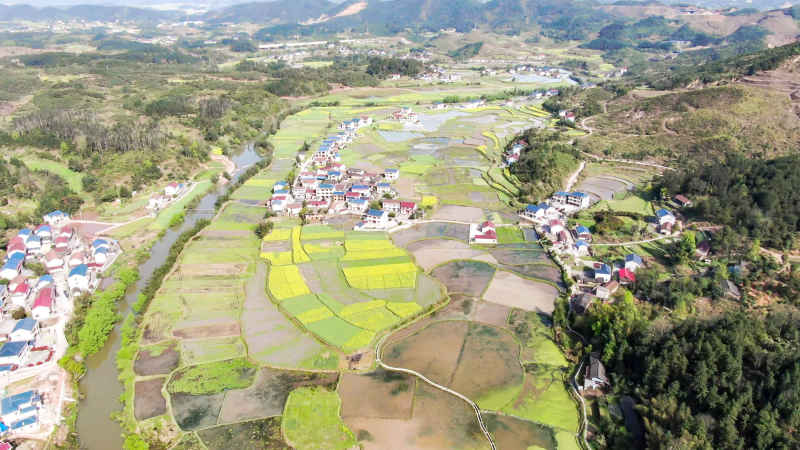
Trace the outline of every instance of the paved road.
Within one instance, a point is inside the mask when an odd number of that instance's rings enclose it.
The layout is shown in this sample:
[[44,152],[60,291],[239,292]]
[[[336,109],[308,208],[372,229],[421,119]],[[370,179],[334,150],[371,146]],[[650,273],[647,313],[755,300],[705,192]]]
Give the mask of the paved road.
[[379,342],[376,348],[376,360],[377,364],[386,369],[392,371],[404,373],[417,377],[435,388],[443,391],[459,398],[469,404],[473,409],[476,415],[479,426],[489,443],[492,450],[497,450],[495,443],[492,436],[485,425],[483,421],[480,409],[477,404],[465,396],[445,386],[439,385],[418,372],[408,369],[396,367],[384,363],[381,359],[381,354],[382,346],[385,340],[390,335],[385,335]]

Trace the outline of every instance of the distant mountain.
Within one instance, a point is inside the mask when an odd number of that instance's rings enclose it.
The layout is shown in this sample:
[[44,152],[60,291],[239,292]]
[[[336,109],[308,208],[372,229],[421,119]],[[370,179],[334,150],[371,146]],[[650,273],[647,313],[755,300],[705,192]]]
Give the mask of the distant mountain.
[[725,9],[729,8],[748,9],[757,9],[762,11],[783,8],[793,5],[800,4],[800,0],[665,0],[640,2],[635,0],[596,0],[600,3],[609,4],[646,3],[658,3],[668,5],[691,5],[711,9]]
[[0,21],[26,20],[36,21],[70,20],[113,21],[156,22],[174,19],[182,15],[172,11],[161,11],[143,8],[134,8],[122,6],[80,5],[63,8],[50,7],[38,8],[28,5],[0,5]]
[[237,4],[223,9],[213,10],[203,15],[203,19],[216,23],[227,22],[244,22],[270,24],[281,23],[299,23],[314,19],[334,9],[337,5],[327,0],[277,0],[269,2],[257,2]]

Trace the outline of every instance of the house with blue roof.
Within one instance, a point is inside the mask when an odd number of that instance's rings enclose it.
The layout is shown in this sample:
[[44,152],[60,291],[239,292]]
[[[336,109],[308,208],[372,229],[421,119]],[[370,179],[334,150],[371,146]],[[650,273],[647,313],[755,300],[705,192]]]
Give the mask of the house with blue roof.
[[8,336],[10,341],[33,341],[39,333],[39,322],[32,318],[25,318],[17,321]]
[[27,250],[29,254],[40,254],[42,246],[42,241],[40,237],[34,234],[32,234],[26,238],[25,245]]
[[566,203],[568,205],[583,209],[590,206],[591,199],[589,195],[583,192],[574,191],[567,194]]
[[585,256],[589,254],[589,245],[586,241],[579,239],[575,242],[574,247],[574,252],[576,256]]
[[376,184],[376,192],[380,195],[390,194],[393,192],[390,184],[385,182],[381,182]]
[[631,253],[625,256],[625,269],[630,270],[628,271],[634,272],[641,266],[643,265],[643,260],[639,255]]
[[0,270],[0,277],[5,279],[10,280],[16,277],[21,273],[23,265],[25,259],[25,255],[19,253],[13,253],[6,261],[3,266]]
[[395,168],[386,168],[384,171],[384,178],[388,180],[396,180],[399,176],[399,170]]
[[42,405],[42,398],[37,392],[31,390],[4,397],[0,402],[0,417],[3,423],[7,424],[11,429],[18,430],[34,423],[36,423],[38,410]]
[[11,341],[3,344],[0,348],[0,365],[21,365],[26,360],[29,353],[31,345],[30,341]]
[[69,214],[60,210],[56,210],[51,212],[44,215],[42,220],[46,223],[50,225],[61,225],[69,220]]
[[536,205],[532,204],[527,205],[523,211],[520,214],[521,217],[532,221],[542,221],[557,214],[557,210],[553,207],[547,203],[543,202]]
[[33,232],[32,230],[27,228],[22,228],[17,234],[17,236],[22,238],[24,242]]
[[675,221],[675,216],[671,212],[663,208],[656,211],[656,217],[660,226],[665,224],[670,223],[674,225]]
[[610,281],[612,276],[612,268],[608,264],[602,263],[594,269],[594,277],[596,282],[606,283]]
[[575,230],[576,235],[578,239],[584,240],[586,241],[591,240],[592,236],[592,235],[588,227],[582,225],[578,225]]
[[108,240],[102,239],[95,239],[91,244],[92,248],[96,249],[99,248],[103,247],[107,248],[111,246]]
[[367,199],[363,198],[348,198],[346,202],[347,202],[348,207],[352,212],[361,214],[365,212],[368,208],[368,204]]
[[71,290],[85,292],[89,290],[89,285],[91,273],[89,271],[87,264],[81,264],[71,269],[68,275],[68,285]]
[[284,190],[288,185],[288,183],[284,181],[277,181],[273,186],[273,192],[278,192],[276,191]]
[[43,274],[45,275],[40,276],[38,280],[37,279],[36,288],[39,289],[51,285],[55,283],[55,281],[52,275],[48,274]]
[[378,228],[385,227],[388,222],[388,214],[386,211],[379,209],[369,209],[364,217],[364,221],[367,225],[371,227]]

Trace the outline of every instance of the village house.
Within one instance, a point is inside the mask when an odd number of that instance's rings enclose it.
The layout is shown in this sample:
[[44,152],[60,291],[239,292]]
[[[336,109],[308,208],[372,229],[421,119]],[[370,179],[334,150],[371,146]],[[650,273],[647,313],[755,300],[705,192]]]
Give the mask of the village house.
[[595,281],[602,283],[606,283],[611,281],[612,272],[612,268],[607,264],[603,263],[600,263],[595,266],[594,275]]
[[62,252],[68,249],[70,244],[70,238],[64,236],[60,236],[55,239],[54,243],[54,247],[56,251]]
[[537,205],[527,205],[526,207],[520,214],[521,217],[532,221],[542,221],[550,217],[554,217],[558,214],[556,209],[546,203],[541,203]]
[[574,248],[573,252],[575,256],[588,256],[590,247],[588,243],[580,239],[575,242],[573,249]]
[[357,194],[361,197],[362,197],[366,198],[370,196],[370,187],[367,185],[354,185],[353,187],[352,185],[350,192],[356,193]]
[[387,168],[386,170],[385,168],[383,175],[386,180],[396,180],[399,176],[399,170],[395,168]]
[[575,234],[578,240],[579,239],[585,241],[591,241],[592,237],[592,235],[590,231],[587,227],[582,225],[578,225],[575,230]]
[[625,269],[630,270],[628,271],[634,272],[643,265],[642,258],[638,255],[632,253],[626,255],[624,265]]
[[54,288],[51,286],[40,290],[35,300],[31,310],[32,317],[37,320],[44,320],[50,317],[54,311],[54,299],[55,293]]
[[156,193],[149,198],[148,203],[146,208],[150,210],[159,210],[166,206],[169,202],[169,198],[163,195]]
[[68,277],[68,285],[71,290],[85,292],[89,290],[90,276],[91,275],[86,264],[81,264],[70,270]]
[[552,199],[555,204],[583,209],[589,207],[591,202],[591,197],[585,193],[576,191],[574,192],[569,192],[559,191],[553,195]]
[[383,200],[382,205],[383,209],[389,213],[399,214],[401,209],[401,202],[398,200]]
[[93,253],[93,259],[95,264],[101,266],[105,265],[108,260],[109,249],[105,247],[100,247],[102,248],[95,249]]
[[611,295],[613,295],[617,290],[619,286],[619,283],[615,281],[610,282],[596,287],[595,294],[598,298],[605,300],[609,299]]
[[415,202],[408,201],[404,201],[400,203],[400,213],[405,216],[409,216],[412,214],[417,210],[417,206]]
[[72,253],[69,258],[67,262],[69,268],[73,268],[85,263],[86,259],[85,253],[82,251],[77,251]]
[[691,206],[692,203],[690,199],[683,195],[679,194],[674,197],[674,200],[676,204],[680,207],[687,207]]
[[11,341],[33,341],[37,337],[39,330],[39,325],[38,321],[32,318],[25,318],[14,322],[14,326],[10,333],[8,333],[8,339]]
[[24,254],[15,253],[8,258],[0,271],[0,275],[3,279],[10,280],[16,277],[21,273],[25,257]]
[[285,181],[279,181],[275,183],[274,183],[272,191],[274,192],[281,191],[287,189],[288,185],[289,184]]
[[470,242],[477,244],[497,244],[497,235],[494,223],[490,221],[486,221],[479,225],[475,224],[470,224]]
[[317,197],[324,199],[328,199],[332,197],[334,190],[334,185],[329,183],[322,183],[317,187],[316,192]]
[[553,219],[548,222],[548,227],[551,234],[557,235],[563,231],[564,231],[564,227],[563,222],[559,219]]
[[21,237],[17,236],[12,239],[9,243],[7,247],[6,253],[6,257],[10,259],[10,258],[16,254],[20,254],[23,258],[27,254],[27,250],[24,241]]
[[34,231],[37,237],[39,237],[41,241],[46,242],[52,241],[53,234],[51,226],[46,224],[40,224]]
[[393,192],[390,184],[388,183],[383,182],[381,183],[377,183],[376,186],[376,191],[379,196],[382,196],[387,194],[391,195]]
[[40,276],[36,283],[35,287],[37,290],[49,286],[54,285],[55,281],[52,275],[47,274],[43,274],[45,275]]
[[367,199],[361,198],[351,198],[347,200],[347,205],[350,211],[357,214],[362,214],[367,210],[368,204]]
[[180,184],[176,182],[170,182],[164,189],[164,194],[169,197],[173,197],[177,195],[183,188],[183,184]]
[[662,234],[671,234],[674,226],[676,222],[675,216],[669,211],[665,209],[659,209],[656,213],[656,217],[658,224],[658,231]]
[[69,221],[70,218],[68,214],[60,210],[56,210],[46,214],[43,217],[43,221],[48,224],[52,226],[59,226]]
[[26,279],[11,288],[10,299],[11,303],[17,306],[21,307],[25,307],[28,298],[32,290]]
[[34,234],[30,234],[27,238],[25,243],[27,251],[29,255],[37,255],[41,253],[42,249],[42,245],[41,238]]
[[301,213],[303,207],[302,203],[298,202],[292,202],[294,203],[290,203],[285,206],[284,211],[287,215],[293,216],[298,215]]
[[17,366],[22,365],[23,361],[25,361],[30,351],[30,345],[28,341],[11,341],[3,344],[0,348],[0,366],[5,365],[12,365]]
[[633,283],[637,280],[634,272],[625,268],[623,268],[618,271],[618,276],[620,284],[628,284]]
[[605,373],[605,369],[602,363],[595,354],[591,354],[589,358],[589,363],[586,367],[584,378],[583,390],[589,390],[602,389],[610,385]]
[[388,213],[383,210],[373,209],[368,210],[363,219],[365,223],[369,226],[380,228],[386,226],[388,221]]
[[17,431],[37,422],[38,411],[42,404],[41,396],[32,390],[4,397],[0,402],[0,415],[2,422],[8,426],[13,430]]

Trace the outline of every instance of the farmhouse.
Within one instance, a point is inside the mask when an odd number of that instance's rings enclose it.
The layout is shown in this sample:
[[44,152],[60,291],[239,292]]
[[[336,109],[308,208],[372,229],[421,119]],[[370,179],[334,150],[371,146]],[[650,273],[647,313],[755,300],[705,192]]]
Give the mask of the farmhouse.
[[4,344],[0,348],[0,365],[14,365],[19,366],[26,358],[30,350],[30,345],[28,341],[12,341]]
[[691,206],[692,203],[690,199],[683,195],[679,194],[674,197],[674,200],[676,204],[680,207],[686,207]]
[[85,263],[85,255],[83,251],[78,251],[71,254],[68,261],[68,267],[72,268],[80,265]]
[[621,284],[625,284],[634,283],[636,279],[635,273],[625,268],[620,269],[618,273],[619,281]]
[[89,290],[90,273],[86,264],[82,264],[75,267],[69,272],[68,279],[68,285],[71,290],[84,291],[84,292]]
[[363,198],[353,198],[347,200],[347,204],[349,209],[354,213],[362,213],[367,210],[368,205],[367,200]]
[[630,270],[628,271],[635,272],[643,263],[642,258],[638,255],[632,253],[625,256],[625,269]]
[[103,266],[108,260],[108,255],[109,251],[106,247],[102,247],[95,250],[93,255],[94,263]]
[[592,237],[590,230],[586,227],[582,225],[578,225],[575,230],[575,234],[577,238],[586,241],[590,241]]
[[36,289],[41,289],[47,286],[53,285],[55,282],[54,277],[48,274],[45,274],[40,277],[39,278],[36,284]]
[[615,293],[620,284],[615,281],[610,282],[596,287],[595,294],[597,297],[606,300]]
[[607,264],[603,263],[599,263],[596,267],[594,271],[594,275],[595,281],[599,282],[604,283],[611,281],[612,271],[611,267]]
[[25,244],[23,239],[17,236],[12,239],[7,246],[6,255],[9,258],[16,254],[20,254],[24,257],[27,253]]
[[14,429],[14,425],[27,419],[34,418],[33,423],[35,423],[38,410],[42,405],[42,400],[39,394],[32,390],[29,390],[18,394],[5,396],[0,402],[0,413],[3,423],[8,424]]
[[12,303],[18,306],[24,307],[26,304],[29,294],[30,296],[31,289],[29,285],[26,280],[24,280],[13,288],[11,292],[10,299]]
[[183,186],[182,184],[178,184],[177,182],[170,182],[164,189],[164,194],[169,197],[173,197],[179,193]]
[[551,234],[557,235],[561,232],[564,231],[564,226],[561,220],[559,219],[553,219],[549,221],[548,226]]
[[521,217],[532,221],[542,221],[548,218],[555,217],[558,213],[556,209],[546,203],[541,203],[537,205],[527,205],[526,207],[520,214]]
[[401,207],[401,202],[398,200],[383,200],[382,205],[383,209],[389,213],[393,213],[397,214],[400,213]]
[[388,219],[388,215],[386,211],[382,210],[375,209],[371,209],[364,215],[364,222],[368,225],[375,227],[385,227],[387,223]]
[[52,226],[58,226],[63,224],[69,220],[69,215],[61,210],[56,210],[51,212],[44,215],[43,217],[43,221],[48,224]]
[[11,255],[0,270],[0,277],[1,277],[7,280],[11,280],[20,274],[23,266],[24,258],[25,260],[24,254],[16,253]]
[[477,244],[497,244],[497,235],[494,223],[487,221],[479,225],[473,224],[470,225],[470,241]]
[[71,238],[63,236],[59,236],[55,238],[54,245],[55,249],[62,252],[69,248],[69,244]]
[[554,194],[552,198],[553,202],[560,205],[573,207],[582,209],[590,206],[591,199],[589,195],[585,193],[576,191],[574,192],[569,192],[559,191]]
[[383,182],[381,183],[377,183],[376,187],[376,191],[379,195],[383,195],[390,194],[391,196],[392,190],[391,185],[388,183]]
[[589,253],[589,244],[583,240],[577,240],[574,245],[574,249],[573,253],[577,256],[587,256]]
[[8,335],[9,341],[33,341],[39,333],[39,325],[36,319],[29,318],[25,318],[15,322],[12,330]]
[[414,213],[417,209],[417,206],[415,202],[405,201],[401,202],[400,203],[400,213],[403,215],[410,215]]
[[601,389],[609,386],[609,381],[605,373],[605,369],[601,361],[593,354],[591,354],[589,363],[586,368],[584,379],[583,389],[588,390]]
[[38,237],[43,241],[52,241],[53,234],[51,226],[46,224],[40,224],[34,231],[37,237]]
[[51,286],[40,290],[35,300],[31,310],[33,318],[37,320],[44,320],[50,317],[54,311],[54,288]]
[[42,242],[40,237],[32,233],[26,240],[25,244],[27,249],[28,254],[37,255],[41,252],[42,248]]
[[671,212],[663,208],[656,211],[656,217],[659,225],[662,226],[665,224],[670,223],[673,225],[675,224],[675,216]]

